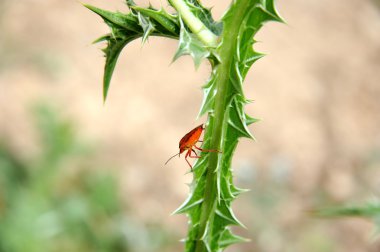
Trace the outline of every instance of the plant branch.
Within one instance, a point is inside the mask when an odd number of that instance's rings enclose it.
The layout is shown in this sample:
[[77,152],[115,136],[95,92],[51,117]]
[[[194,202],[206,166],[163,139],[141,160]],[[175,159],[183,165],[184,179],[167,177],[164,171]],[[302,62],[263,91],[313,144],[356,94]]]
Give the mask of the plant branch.
[[200,19],[193,14],[190,9],[188,5],[182,0],[170,0],[170,2],[180,15],[182,19],[194,34],[204,43],[209,47],[216,47],[217,43],[218,37],[205,26]]
[[[233,62],[239,29],[224,29],[222,36],[222,42],[220,47],[217,52],[221,59],[220,63],[217,67],[216,74],[218,76],[216,80],[217,92],[215,99],[214,114],[214,121],[212,131],[211,149],[220,149],[228,123],[225,121],[227,117],[225,116],[228,110],[227,97],[229,95],[228,90],[232,84],[230,81],[230,72]],[[206,232],[208,219],[209,220],[214,218],[209,215],[214,215],[214,209],[217,202],[217,175],[219,167],[218,166],[218,153],[211,153],[208,165],[206,180],[204,199],[201,209],[201,213],[198,236],[195,252],[202,252],[205,247],[202,241],[202,235]],[[240,0],[239,4],[235,3],[238,8],[232,22],[228,27],[240,27],[245,15],[244,14],[249,4],[250,0]]]

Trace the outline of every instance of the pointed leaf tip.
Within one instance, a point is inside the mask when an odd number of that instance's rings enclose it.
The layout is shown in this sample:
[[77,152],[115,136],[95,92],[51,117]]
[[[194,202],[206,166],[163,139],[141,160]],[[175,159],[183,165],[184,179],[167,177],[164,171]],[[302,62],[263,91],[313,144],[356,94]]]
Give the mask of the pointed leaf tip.
[[222,248],[225,248],[233,244],[243,242],[249,242],[250,240],[237,235],[235,235],[229,230],[231,229],[226,229],[223,233],[220,238],[219,243]]

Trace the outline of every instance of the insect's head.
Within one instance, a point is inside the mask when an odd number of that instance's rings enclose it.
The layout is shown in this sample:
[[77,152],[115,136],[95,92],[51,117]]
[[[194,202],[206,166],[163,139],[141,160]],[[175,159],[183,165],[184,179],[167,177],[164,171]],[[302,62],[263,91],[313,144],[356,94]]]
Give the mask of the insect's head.
[[188,149],[188,147],[186,146],[180,146],[179,148],[180,150],[178,155],[179,155],[184,152],[184,151]]

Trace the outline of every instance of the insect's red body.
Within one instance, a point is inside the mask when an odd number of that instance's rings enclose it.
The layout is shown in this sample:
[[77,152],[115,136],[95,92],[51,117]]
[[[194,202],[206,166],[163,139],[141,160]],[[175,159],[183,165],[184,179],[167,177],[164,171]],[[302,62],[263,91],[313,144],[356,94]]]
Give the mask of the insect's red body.
[[[200,125],[189,132],[180,140],[179,145],[179,153],[171,157],[165,164],[171,160],[171,158],[172,158],[186,151],[187,151],[185,157],[186,162],[187,162],[192,170],[192,166],[188,160],[187,157],[196,158],[201,158],[197,154],[193,148],[194,148],[203,152],[220,152],[216,150],[208,150],[202,149],[196,146],[197,141],[198,142],[202,142],[199,139],[204,129],[202,124]],[[194,155],[191,155],[193,151]]]
[[188,133],[180,140],[179,145],[180,153],[182,153],[186,150],[191,150],[194,145],[195,148],[195,144],[198,142],[203,130],[203,124],[200,125],[192,130]]

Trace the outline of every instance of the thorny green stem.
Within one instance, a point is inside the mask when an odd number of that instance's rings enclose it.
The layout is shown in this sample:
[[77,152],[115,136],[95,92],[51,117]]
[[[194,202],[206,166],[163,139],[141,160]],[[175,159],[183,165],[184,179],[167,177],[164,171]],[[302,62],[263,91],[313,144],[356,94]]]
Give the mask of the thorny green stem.
[[177,11],[179,13],[186,24],[195,35],[204,43],[209,47],[215,47],[217,44],[218,37],[213,33],[192,13],[190,9],[187,5],[183,0],[170,0],[171,3]]
[[[228,90],[231,84],[229,75],[230,71],[236,51],[237,38],[239,34],[239,29],[236,27],[240,27],[244,17],[244,12],[247,10],[250,0],[241,0],[236,3],[237,10],[229,27],[235,27],[235,29],[224,30],[221,38],[222,42],[217,52],[219,55],[220,63],[217,67],[216,79],[217,91],[214,108],[214,115],[212,115],[214,122],[212,128],[212,132],[211,149],[220,149],[220,145],[223,141],[224,135],[227,127],[226,116],[225,116],[227,109],[227,100]],[[214,211],[217,201],[217,185],[216,185],[218,169],[218,155],[222,155],[224,154],[211,153],[207,170],[205,190],[204,200],[201,207],[201,212],[198,235],[195,252],[203,252],[205,247],[202,238],[207,230],[207,222],[214,219]],[[208,230],[208,232],[212,232],[212,230]]]

